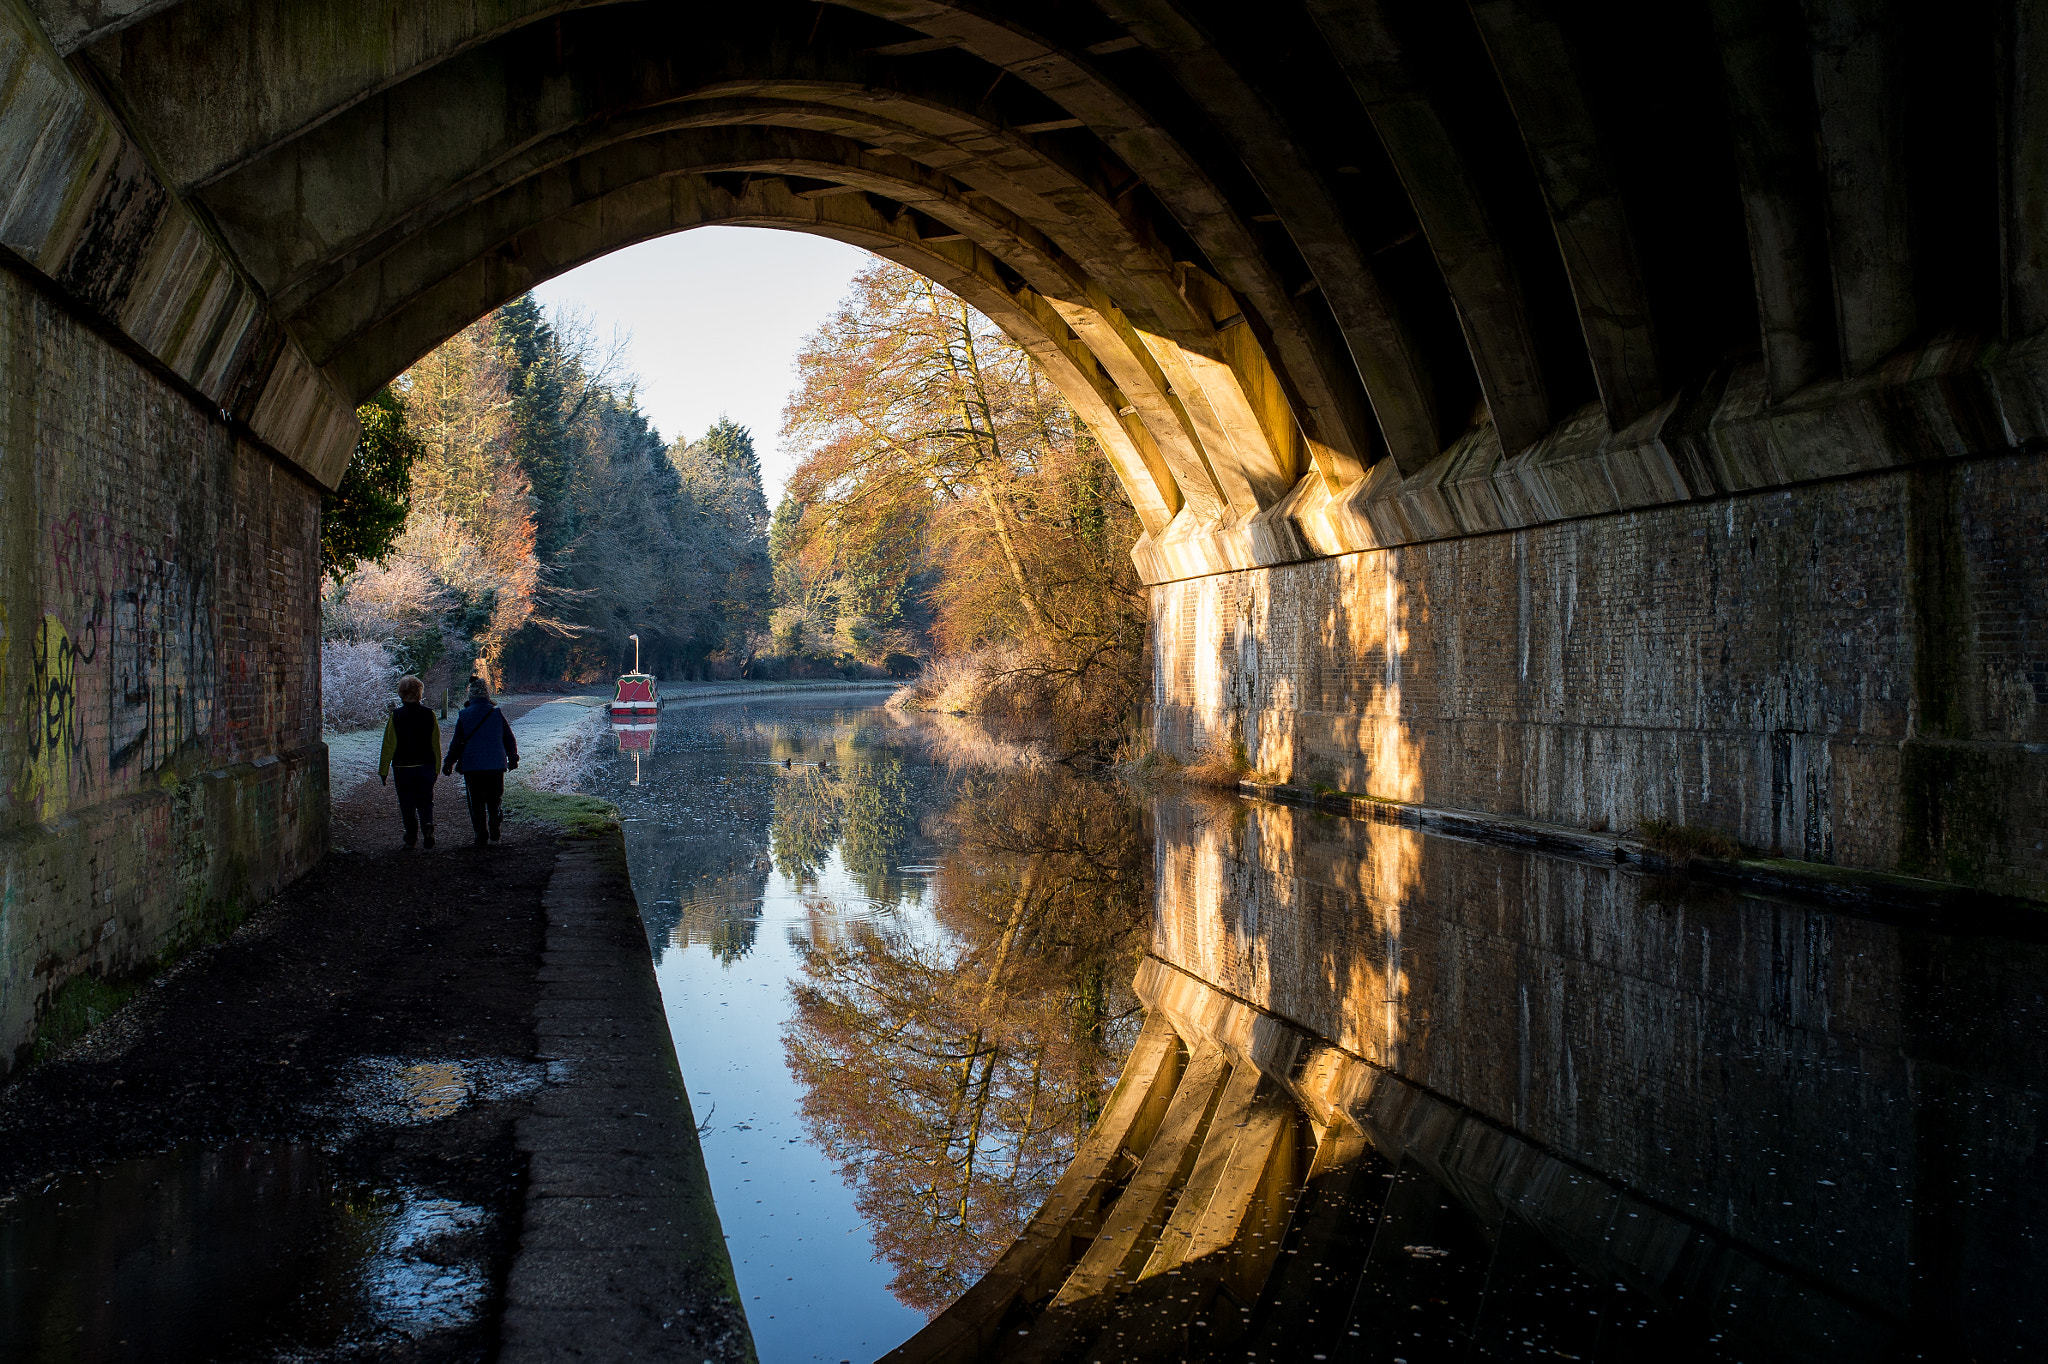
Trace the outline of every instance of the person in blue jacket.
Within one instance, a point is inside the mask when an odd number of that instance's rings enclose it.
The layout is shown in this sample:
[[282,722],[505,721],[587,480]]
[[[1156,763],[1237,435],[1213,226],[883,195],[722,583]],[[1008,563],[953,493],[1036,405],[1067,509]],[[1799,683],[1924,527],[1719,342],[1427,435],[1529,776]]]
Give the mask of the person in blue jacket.
[[472,677],[468,684],[468,699],[458,716],[442,770],[444,776],[460,769],[464,777],[467,802],[478,847],[500,839],[505,772],[520,765],[516,738],[501,710],[491,701],[488,686],[480,677]]

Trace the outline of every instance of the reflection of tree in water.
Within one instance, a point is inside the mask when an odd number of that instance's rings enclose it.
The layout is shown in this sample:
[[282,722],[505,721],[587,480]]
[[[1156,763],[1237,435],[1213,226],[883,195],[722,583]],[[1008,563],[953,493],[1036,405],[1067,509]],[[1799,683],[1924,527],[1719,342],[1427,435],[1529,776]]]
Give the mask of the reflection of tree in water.
[[720,962],[729,965],[747,956],[754,946],[761,920],[767,870],[765,858],[760,866],[740,874],[708,880],[695,887],[692,899],[682,904],[670,935],[671,944],[682,949],[694,944],[703,944]]
[[814,884],[839,836],[840,800],[837,781],[826,771],[811,769],[792,776],[777,788],[770,832],[774,860],[778,871],[799,887]]
[[878,754],[846,771],[841,848],[844,864],[871,900],[895,905],[907,889],[894,872],[917,829],[918,820],[902,759],[894,754]]
[[1018,773],[970,784],[940,823],[953,847],[936,882],[943,935],[936,943],[887,929],[840,943],[811,941],[786,1048],[788,1064],[805,1088],[806,1121],[855,1187],[858,1206],[897,1273],[891,1290],[908,1305],[934,1314],[965,1290],[1022,1229],[1069,1161],[1096,1115],[1135,1032],[1138,1007],[1128,987],[1145,942],[1147,854],[1136,809],[1114,790],[1061,773]]
[[814,885],[836,844],[840,848],[844,866],[871,900],[895,905],[910,892],[894,872],[917,829],[918,818],[913,789],[902,759],[891,752],[862,753],[852,762],[797,773],[778,787],[770,837],[777,868],[799,887]]
[[743,828],[683,838],[675,836],[672,823],[665,819],[644,819],[627,823],[626,836],[643,918],[657,964],[669,947],[685,948],[694,943],[709,943],[722,960],[731,961],[745,955],[753,943],[770,866],[757,824],[750,833]]

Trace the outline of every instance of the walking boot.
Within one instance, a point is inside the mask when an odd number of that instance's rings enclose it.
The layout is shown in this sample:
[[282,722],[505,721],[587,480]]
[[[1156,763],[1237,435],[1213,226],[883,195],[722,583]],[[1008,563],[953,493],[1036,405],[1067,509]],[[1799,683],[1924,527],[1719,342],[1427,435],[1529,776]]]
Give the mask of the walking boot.
[[433,850],[435,843],[433,825],[429,824],[423,826],[423,841],[425,850]]
[[403,835],[403,850],[412,851],[415,845],[416,837],[414,833],[408,832]]
[[491,842],[496,842],[500,841],[502,823],[494,821],[490,826],[489,831],[489,837]]

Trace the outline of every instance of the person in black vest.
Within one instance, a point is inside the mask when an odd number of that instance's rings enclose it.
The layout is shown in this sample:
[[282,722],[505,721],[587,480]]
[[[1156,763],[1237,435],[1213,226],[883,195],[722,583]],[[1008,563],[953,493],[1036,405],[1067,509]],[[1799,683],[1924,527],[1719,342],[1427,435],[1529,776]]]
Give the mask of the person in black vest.
[[435,762],[440,750],[440,732],[435,712],[421,704],[423,685],[420,678],[408,675],[400,679],[397,686],[400,702],[389,710],[379,766],[380,782],[396,781],[399,806],[404,828],[404,849],[413,849],[416,838],[423,833],[425,848],[434,848],[433,790],[436,780]]
[[445,776],[459,769],[464,776],[468,806],[478,847],[499,839],[502,822],[501,807],[506,770],[519,767],[518,744],[507,720],[491,700],[486,682],[474,675],[468,683],[468,700],[458,717],[442,771]]

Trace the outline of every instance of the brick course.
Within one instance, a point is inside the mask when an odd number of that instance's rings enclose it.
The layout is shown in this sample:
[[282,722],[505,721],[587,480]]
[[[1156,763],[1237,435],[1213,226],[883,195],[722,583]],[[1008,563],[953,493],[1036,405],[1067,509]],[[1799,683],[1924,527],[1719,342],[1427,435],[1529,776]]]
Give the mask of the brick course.
[[1718,829],[1773,855],[1935,876],[2048,898],[2048,593],[2048,458],[2024,453],[1213,576],[1150,588],[1155,655],[1154,732],[1163,747],[1185,758],[1240,744],[1253,767],[1276,779],[1599,829],[1623,830],[1651,818]]

